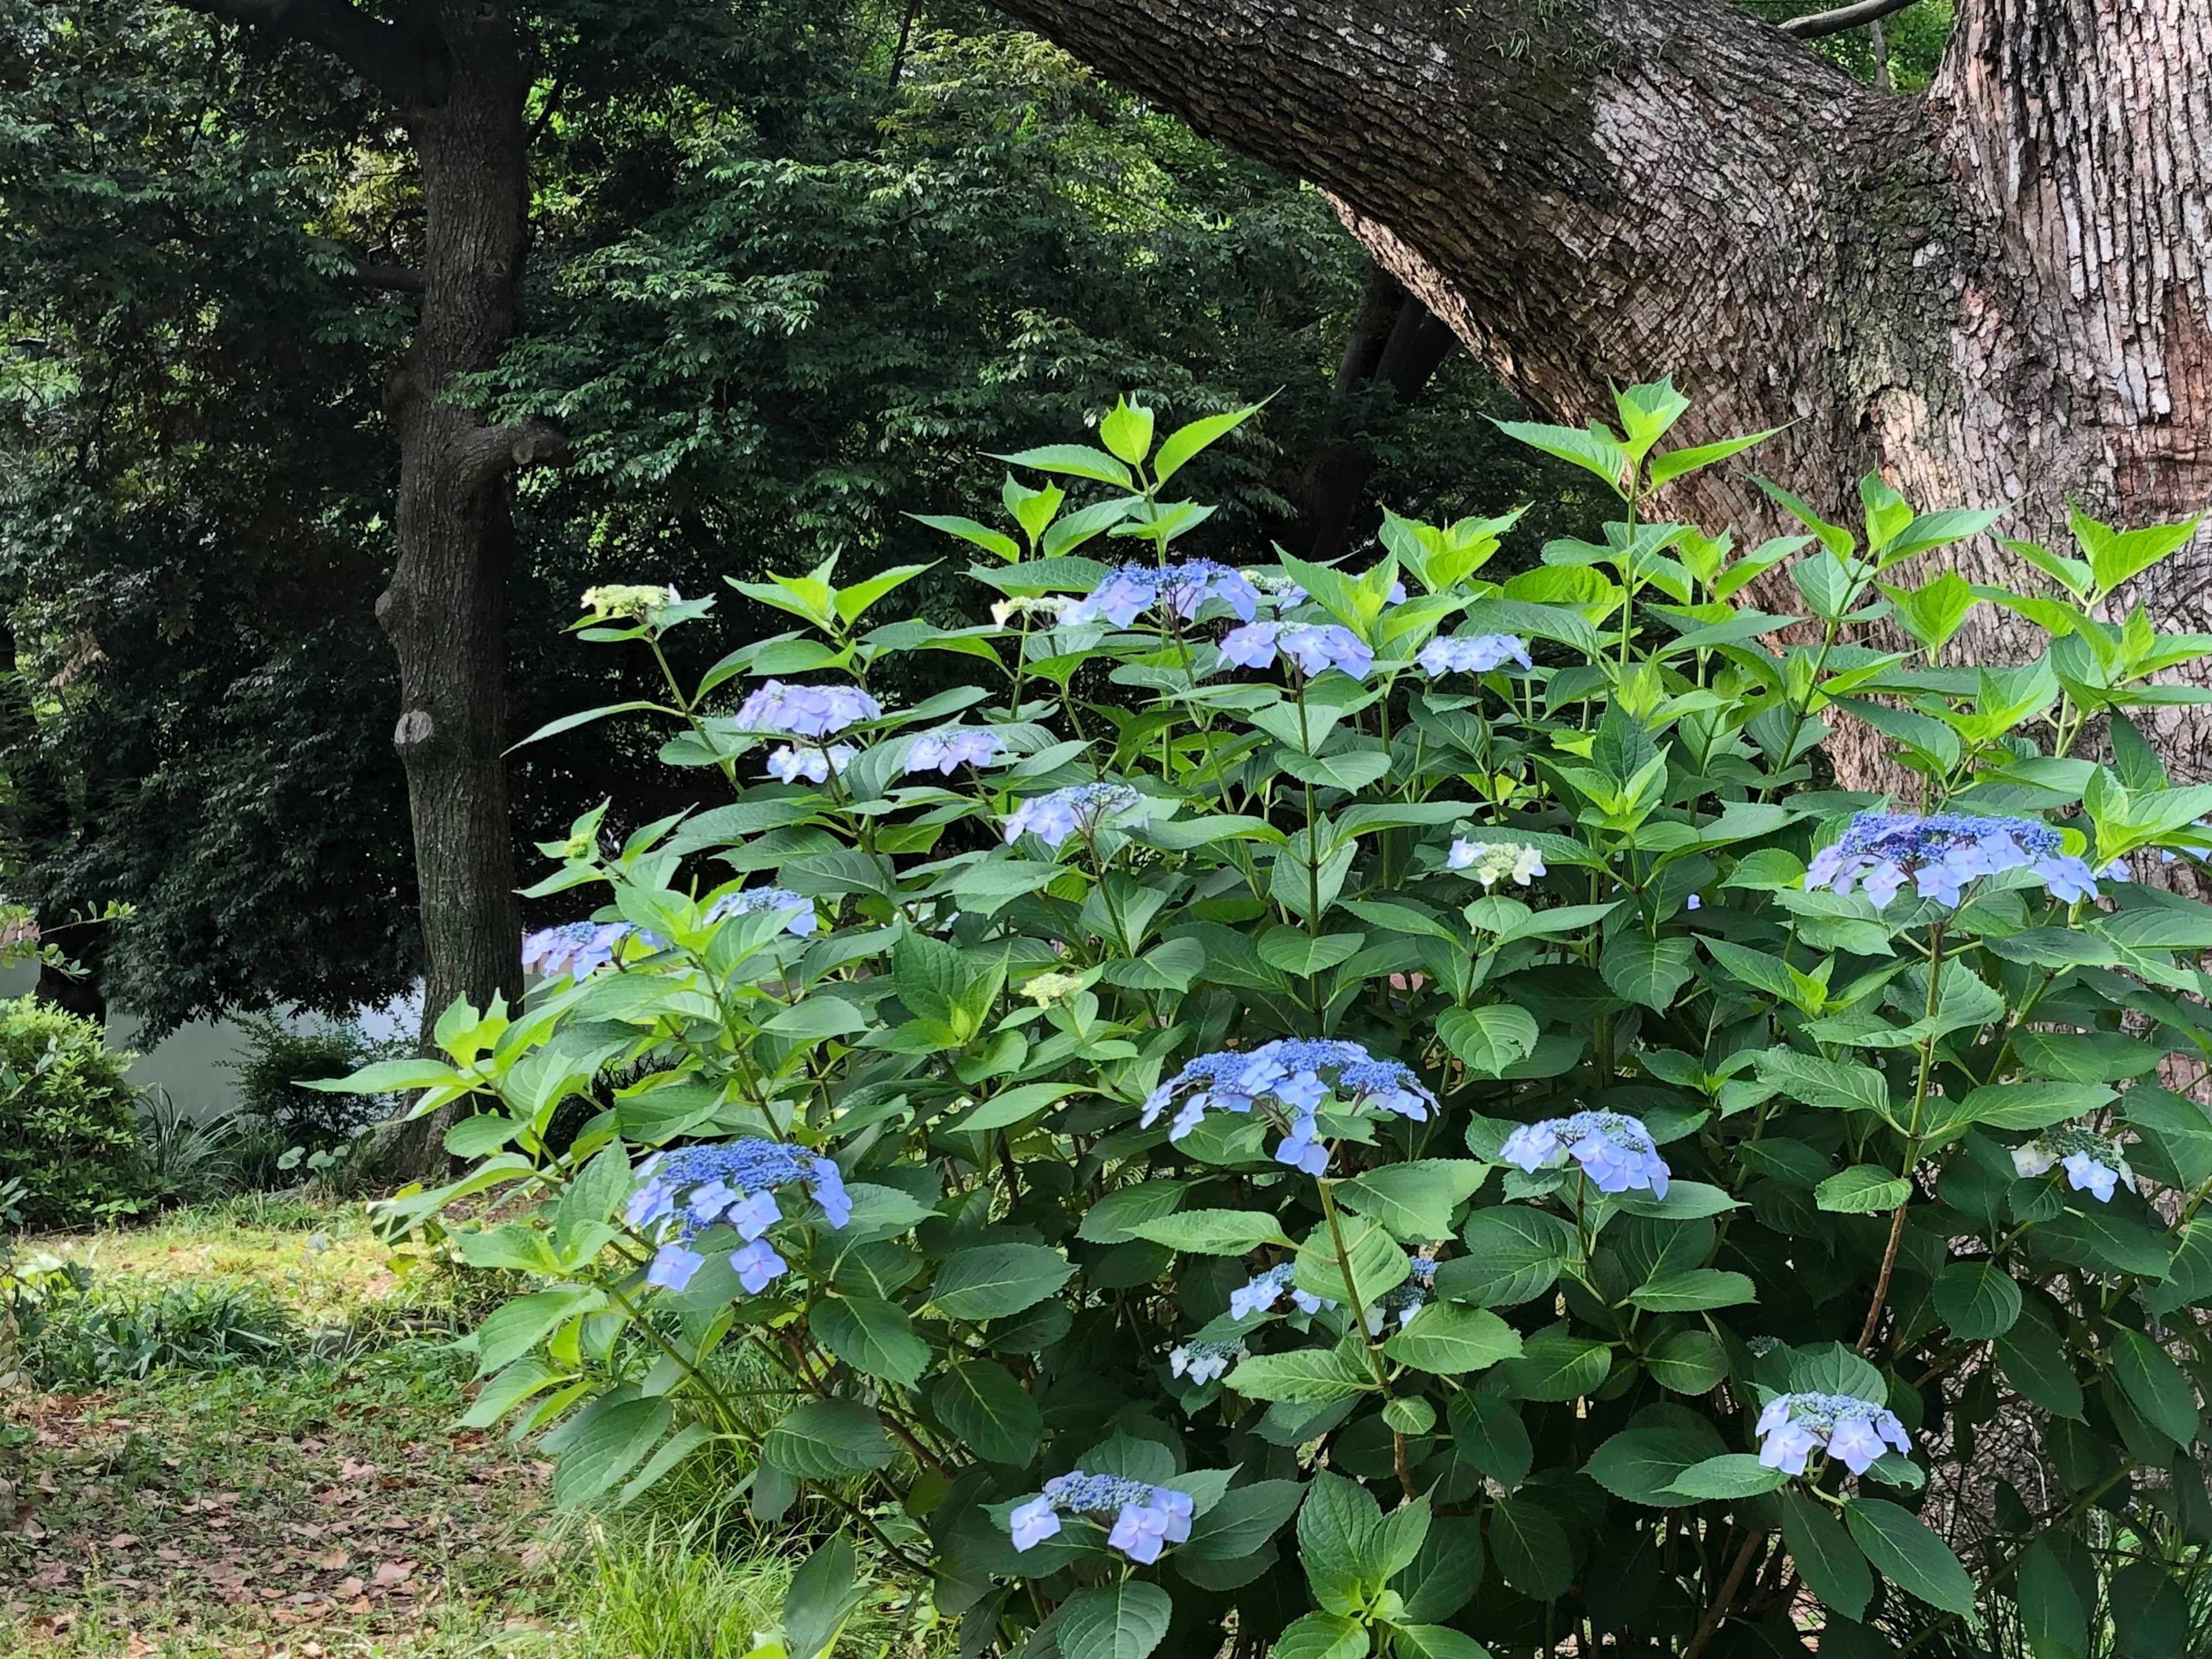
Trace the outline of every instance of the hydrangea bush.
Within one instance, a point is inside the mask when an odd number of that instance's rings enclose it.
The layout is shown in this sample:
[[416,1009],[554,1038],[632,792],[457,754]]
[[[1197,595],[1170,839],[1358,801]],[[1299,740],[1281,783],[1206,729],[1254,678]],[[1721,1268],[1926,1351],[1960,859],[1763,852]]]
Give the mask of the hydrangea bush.
[[[642,708],[668,724],[667,761],[722,775],[703,810],[611,840],[596,814],[546,851],[578,920],[529,942],[542,982],[526,1009],[453,1007],[437,1028],[445,1058],[374,1067],[356,1085],[470,1106],[447,1140],[467,1173],[383,1213],[526,1284],[474,1339],[483,1384],[468,1421],[542,1437],[562,1503],[623,1502],[713,1447],[759,1522],[812,1547],[786,1611],[786,1650],[815,1659],[853,1603],[856,1561],[974,1656],[1461,1659],[1571,1651],[1869,1656],[1906,1651],[2179,1652],[2212,1519],[2198,1446],[2212,1285],[2212,1121],[2185,1092],[2207,1069],[2212,908],[2132,877],[2212,848],[2212,788],[2168,781],[2136,718],[2208,694],[2161,678],[2212,641],[2159,634],[2127,586],[2193,527],[2119,532],[2078,514],[2073,550],[2017,546],[2034,592],[1971,586],[1942,556],[1996,515],[1915,509],[1871,478],[1849,529],[1769,485],[1804,532],[1752,547],[1667,518],[1668,483],[1754,442],[1665,448],[1683,401],[1664,383],[1620,394],[1620,429],[1514,428],[1595,473],[1623,503],[1601,542],[1555,541],[1509,580],[1483,574],[1512,521],[1388,521],[1368,568],[1186,558],[1208,508],[1175,494],[1184,465],[1249,410],[1169,433],[1125,402],[1082,444],[1011,456],[1006,527],[933,520],[975,550],[988,623],[870,618],[912,569],[840,587],[830,568],[737,586],[796,620]],[[584,637],[652,653],[711,602],[602,589]],[[1820,742],[1850,720],[1887,738],[1904,787],[1882,799],[1828,787]],[[2008,606],[2050,636],[2024,666],[1965,665],[1944,647],[1980,604]],[[888,657],[950,652],[969,684],[904,708],[878,690]],[[554,1115],[579,1096],[605,1108],[556,1152]]]

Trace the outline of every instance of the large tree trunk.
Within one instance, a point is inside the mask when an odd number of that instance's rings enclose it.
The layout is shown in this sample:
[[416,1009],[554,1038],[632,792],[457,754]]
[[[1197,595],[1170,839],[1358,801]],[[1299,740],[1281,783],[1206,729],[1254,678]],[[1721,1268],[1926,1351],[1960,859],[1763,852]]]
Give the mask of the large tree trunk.
[[[512,537],[508,479],[516,467],[558,458],[562,441],[549,424],[493,428],[451,397],[454,378],[493,364],[518,325],[518,289],[528,239],[529,186],[524,106],[530,82],[513,26],[496,0],[406,0],[391,21],[339,0],[186,0],[268,35],[320,46],[385,93],[417,150],[425,215],[421,270],[386,283],[422,294],[421,320],[410,349],[390,379],[386,400],[401,453],[392,576],[376,611],[400,664],[402,699],[393,740],[407,771],[426,958],[424,1047],[438,1016],[454,1000],[520,1000],[523,982],[505,763],[504,598]],[[441,1121],[411,1124],[390,1149],[400,1164],[434,1162]]]
[[[2063,543],[2066,498],[2135,523],[2189,515],[2212,495],[2212,9],[2201,0],[1963,0],[1945,64],[1925,97],[1900,98],[1856,84],[1802,46],[1716,0],[1594,0],[1542,9],[1521,0],[999,0],[1003,9],[1214,137],[1326,189],[1350,228],[1523,400],[1557,420],[1611,418],[1608,384],[1672,371],[1696,403],[1691,439],[1787,424],[1756,463],[1832,512],[1844,511],[1858,475],[1875,468],[1922,505],[2003,506],[2001,534]],[[1743,471],[1729,468],[1674,486],[1673,515],[1778,528]],[[2203,543],[2148,583],[2153,618],[2171,629],[2212,625]],[[1984,606],[1952,654],[1990,661],[2033,653],[2024,626]],[[2178,774],[2212,778],[2212,722],[2178,711],[2166,738]],[[1970,574],[2018,574],[1993,542],[1958,554]],[[1845,741],[1837,757],[1846,775],[1869,775],[1869,756]]]

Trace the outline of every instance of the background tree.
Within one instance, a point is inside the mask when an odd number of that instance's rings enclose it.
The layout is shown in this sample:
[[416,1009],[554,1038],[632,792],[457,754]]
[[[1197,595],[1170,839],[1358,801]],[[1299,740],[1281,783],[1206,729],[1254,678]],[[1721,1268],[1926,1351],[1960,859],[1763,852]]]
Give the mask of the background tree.
[[[1563,420],[1601,416],[1609,382],[1671,368],[1697,402],[1703,434],[1784,425],[1767,471],[1812,484],[1817,505],[1838,509],[1869,467],[1923,502],[2006,507],[2005,533],[2041,541],[2063,533],[2069,498],[2133,523],[2186,517],[2212,497],[2212,292],[2203,236],[2212,186],[2212,115],[2197,92],[2212,74],[2212,33],[2196,0],[1962,0],[1948,50],[1924,93],[1893,96],[1861,83],[1809,48],[1714,0],[1601,0],[1534,9],[1516,0],[1421,9],[1364,0],[1006,0],[1006,9],[1197,128],[1328,191],[1348,227],[1521,398]],[[1665,511],[1759,524],[1771,513],[1740,483],[1680,485]],[[2163,622],[2200,620],[2202,556],[2174,561],[2142,595]],[[1984,607],[1953,647],[1959,660],[1999,660],[2022,645],[2005,613]],[[2212,727],[2193,720],[2166,732],[2184,775],[2212,771]],[[1985,540],[1957,557],[1970,575],[1994,574],[2006,556]],[[1865,775],[1856,747],[1838,755],[1847,773]]]

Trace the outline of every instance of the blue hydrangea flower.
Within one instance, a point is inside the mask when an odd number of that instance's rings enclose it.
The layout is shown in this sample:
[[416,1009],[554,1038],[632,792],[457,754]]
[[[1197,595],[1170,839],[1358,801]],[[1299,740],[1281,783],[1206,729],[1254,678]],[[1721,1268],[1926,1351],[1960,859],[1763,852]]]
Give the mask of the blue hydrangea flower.
[[1108,1543],[1132,1559],[1146,1565],[1157,1561],[1164,1544],[1187,1540],[1195,1504],[1188,1493],[1126,1477],[1074,1471],[1046,1481],[1042,1494],[1010,1512],[1009,1523],[1012,1543],[1016,1552],[1024,1552],[1061,1531],[1061,1515],[1115,1516]]
[[1407,1252],[1408,1278],[1376,1298],[1365,1310],[1367,1331],[1370,1336],[1380,1335],[1389,1314],[1395,1313],[1401,1329],[1408,1323],[1430,1298],[1437,1264],[1434,1257],[1418,1252]]
[[615,961],[623,943],[634,931],[628,923],[580,921],[531,932],[522,939],[521,963],[526,974],[553,979],[566,977],[580,980]]
[[988,728],[946,726],[917,738],[906,753],[904,769],[908,775],[933,769],[947,777],[963,765],[980,769],[994,763],[1008,754],[1007,744],[997,732]]
[[859,686],[792,684],[771,678],[748,696],[738,710],[733,723],[741,730],[818,738],[829,736],[859,722],[881,717],[880,703]]
[[654,1154],[638,1170],[641,1183],[625,1207],[625,1219],[659,1246],[647,1275],[650,1284],[681,1291],[704,1260],[686,1246],[699,1232],[718,1223],[731,1225],[745,1244],[729,1259],[746,1292],[756,1294],[787,1270],[787,1264],[763,1237],[781,1218],[777,1190],[797,1184],[809,1188],[831,1228],[843,1228],[851,1219],[852,1205],[836,1164],[827,1157],[783,1143],[747,1138],[714,1145],[694,1146]]
[[1195,617],[1209,599],[1219,600],[1243,622],[1251,622],[1261,596],[1242,572],[1210,560],[1194,560],[1167,566],[1120,565],[1111,568],[1096,591],[1068,608],[1065,619],[1071,623],[1089,623],[1103,617],[1120,627],[1130,627],[1139,615],[1157,605],[1169,617],[1180,621]]
[[826,781],[833,768],[842,775],[860,753],[853,745],[838,744],[800,748],[789,744],[779,745],[767,755],[764,768],[770,776],[788,785],[803,778],[816,784]]
[[1516,635],[1500,633],[1471,636],[1442,637],[1431,640],[1419,653],[1416,660],[1422,670],[1433,678],[1449,672],[1488,673],[1512,662],[1527,672],[1534,668],[1525,641]]
[[1277,1039],[1250,1051],[1227,1050],[1195,1057],[1148,1096],[1139,1124],[1149,1128],[1179,1094],[1188,1093],[1169,1130],[1171,1140],[1190,1133],[1209,1109],[1246,1114],[1261,1105],[1284,1122],[1287,1133],[1273,1154],[1280,1162],[1318,1176],[1328,1167],[1328,1149],[1316,1139],[1317,1107],[1334,1094],[1345,1101],[1348,1109],[1374,1111],[1425,1121],[1437,1099],[1403,1063],[1376,1059],[1361,1044],[1340,1040]]
[[1342,625],[1272,621],[1252,622],[1232,630],[1223,639],[1220,648],[1229,661],[1248,668],[1264,668],[1273,663],[1279,653],[1310,678],[1332,668],[1357,680],[1364,679],[1373,665],[1373,650],[1356,634]]
[[1095,783],[1069,787],[1024,800],[1004,823],[1004,840],[1010,845],[1026,832],[1036,834],[1055,851],[1073,835],[1090,835],[1103,824],[1136,806],[1140,798],[1136,789],[1119,783]]
[[1298,1311],[1310,1316],[1339,1305],[1332,1300],[1314,1296],[1294,1284],[1294,1263],[1285,1262],[1264,1270],[1230,1293],[1231,1318],[1240,1321],[1255,1314],[1269,1310],[1287,1293]]
[[1569,1116],[1546,1120],[1516,1127],[1503,1142],[1500,1158],[1531,1174],[1544,1167],[1563,1167],[1571,1157],[1600,1190],[1612,1194],[1632,1189],[1649,1189],[1655,1198],[1664,1199],[1671,1175],[1643,1121],[1626,1114],[1587,1110]]
[[1840,841],[1816,854],[1807,870],[1806,889],[1826,887],[1847,895],[1858,882],[1876,908],[1886,908],[1909,879],[1920,897],[1956,907],[1966,886],[1978,878],[2025,867],[2044,880],[2053,895],[2067,903],[2097,897],[2099,876],[2114,877],[2117,866],[2095,872],[2081,857],[2063,853],[2060,832],[2034,819],[1943,814],[1925,817],[1866,811],[1855,816]]
[[1231,1364],[1249,1356],[1249,1349],[1242,1340],[1232,1339],[1225,1341],[1193,1340],[1173,1348],[1169,1358],[1172,1374],[1187,1377],[1195,1385],[1202,1386],[1224,1376]]
[[708,907],[704,920],[711,924],[736,915],[769,912],[792,912],[784,930],[795,936],[807,936],[817,932],[820,924],[811,900],[790,890],[776,886],[761,886],[725,895]]
[[1759,1463],[1794,1476],[1804,1474],[1811,1452],[1822,1449],[1844,1463],[1855,1475],[1862,1474],[1891,1447],[1901,1454],[1910,1453],[1912,1443],[1900,1419],[1882,1405],[1850,1395],[1796,1393],[1779,1395],[1765,1407],[1754,1431],[1761,1438]]
[[2121,1182],[2132,1187],[2136,1176],[2116,1142],[2093,1131],[2075,1126],[2057,1126],[2043,1131],[2011,1152],[2016,1173],[2024,1179],[2041,1176],[2055,1167],[2063,1167],[2072,1190],[2088,1192],[2100,1202],[2109,1203]]

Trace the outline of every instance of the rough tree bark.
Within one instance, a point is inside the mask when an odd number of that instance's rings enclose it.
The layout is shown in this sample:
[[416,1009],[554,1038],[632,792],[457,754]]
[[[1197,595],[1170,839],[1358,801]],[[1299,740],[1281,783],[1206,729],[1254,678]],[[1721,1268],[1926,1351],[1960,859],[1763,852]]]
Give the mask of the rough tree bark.
[[[2212,9],[2201,0],[1962,0],[1945,63],[1926,95],[1901,99],[1857,84],[1784,35],[1715,0],[1583,0],[1555,9],[1499,0],[1002,0],[1001,8],[1217,138],[1325,188],[1350,228],[1522,398],[1556,420],[1611,418],[1607,383],[1672,371],[1697,403],[1693,438],[1790,423],[1758,464],[1834,513],[1844,510],[1857,476],[1876,468],[1919,504],[2006,507],[2002,533],[2064,544],[2065,498],[2131,523],[2186,517],[2212,495]],[[1765,531],[1774,520],[1740,470],[1677,484],[1670,514]],[[2169,629],[2212,627],[2203,541],[2148,585],[2153,618]],[[2030,648],[2022,625],[1984,606],[1952,654],[1997,661]],[[2164,736],[2179,775],[2212,778],[2212,721],[2178,712]],[[2007,556],[1986,542],[1958,555],[1971,575],[2012,574]],[[1844,744],[1838,767],[1865,776],[1869,757]]]
[[[419,274],[422,313],[410,349],[388,379],[386,404],[400,448],[392,575],[376,611],[400,664],[402,695],[393,741],[407,769],[426,957],[425,1032],[447,1005],[464,996],[481,1007],[495,994],[519,1000],[523,982],[505,764],[503,604],[512,538],[507,480],[517,467],[558,459],[562,440],[550,426],[493,427],[444,395],[455,376],[490,365],[518,325],[517,292],[527,244],[529,195],[523,103],[530,84],[514,27],[495,0],[401,0],[387,21],[338,0],[185,0],[266,37],[317,46],[380,88],[416,149],[425,213]],[[398,1151],[418,1157],[428,1144],[426,1127]]]

